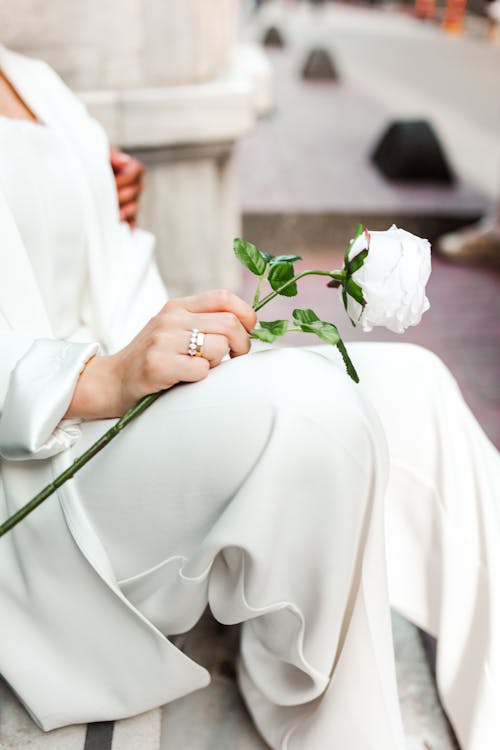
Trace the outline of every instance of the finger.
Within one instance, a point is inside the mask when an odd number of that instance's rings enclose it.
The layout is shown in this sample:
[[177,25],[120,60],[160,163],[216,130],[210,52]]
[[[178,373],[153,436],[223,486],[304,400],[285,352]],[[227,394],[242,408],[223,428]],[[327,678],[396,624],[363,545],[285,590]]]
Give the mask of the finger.
[[144,171],[144,167],[140,162],[130,157],[130,158],[126,165],[122,168],[119,171],[115,176],[116,185],[118,190],[135,182],[140,180]]
[[156,351],[153,356],[149,353],[148,362],[144,369],[143,386],[144,392],[157,392],[171,387],[180,382],[194,382],[203,378],[207,375],[210,369],[210,362],[203,357],[190,357],[188,354]]
[[236,295],[227,290],[214,290],[183,298],[177,302],[193,313],[209,313],[226,312],[231,313],[238,318],[241,323],[248,332],[255,326],[257,318],[255,313],[251,306]]
[[196,382],[203,379],[207,376],[210,369],[209,361],[203,357],[191,357],[188,355],[181,354],[175,358],[173,365],[176,376],[177,382]]
[[110,147],[110,162],[113,170],[117,170],[121,169],[127,165],[130,161],[131,157],[119,149],[115,147]]
[[138,202],[131,202],[120,208],[120,219],[123,221],[131,221],[136,219],[138,210]]
[[222,335],[227,341],[226,348],[228,348],[236,355],[246,354],[250,348],[250,341],[248,332],[239,319],[232,313],[223,313],[214,313],[194,315],[186,318],[186,324],[189,330],[195,328],[207,334],[215,334]]
[[118,192],[118,199],[120,207],[124,207],[128,203],[135,201],[139,196],[141,192],[142,188],[142,184],[139,182],[137,182],[132,185],[125,187],[121,188]]
[[[218,334],[206,334],[204,340],[201,350],[201,356],[208,360],[210,367],[214,367],[218,365],[226,354],[228,353],[230,348],[228,340],[225,336]],[[187,353],[190,340],[191,332],[186,332],[184,337],[182,353]]]

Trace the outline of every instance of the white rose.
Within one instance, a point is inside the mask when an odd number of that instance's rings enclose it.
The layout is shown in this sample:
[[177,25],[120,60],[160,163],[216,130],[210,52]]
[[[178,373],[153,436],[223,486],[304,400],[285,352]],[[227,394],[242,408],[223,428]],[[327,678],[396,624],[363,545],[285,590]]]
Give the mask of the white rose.
[[350,261],[363,250],[368,249],[368,254],[363,264],[351,277],[361,287],[366,304],[364,307],[347,293],[347,311],[350,318],[366,332],[371,331],[376,326],[383,326],[396,333],[403,333],[407,328],[418,324],[424,312],[429,309],[430,304],[425,294],[425,287],[430,275],[431,269],[430,242],[393,225],[390,229],[383,231],[363,232],[354,243],[349,253]]

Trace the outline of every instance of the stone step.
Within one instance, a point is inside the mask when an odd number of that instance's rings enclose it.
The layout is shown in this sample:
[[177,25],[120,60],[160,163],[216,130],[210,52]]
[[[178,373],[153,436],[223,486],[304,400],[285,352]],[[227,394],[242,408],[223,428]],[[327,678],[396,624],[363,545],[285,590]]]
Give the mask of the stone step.
[[38,728],[5,682],[0,677],[0,750],[160,750],[161,709],[157,708],[134,717],[112,722],[100,722],[87,725],[83,724],[66,727],[45,733]]
[[345,248],[346,238],[350,238],[358,222],[373,230],[384,230],[395,224],[418,236],[425,237],[432,243],[444,234],[475,223],[481,216],[480,211],[472,210],[451,212],[445,211],[433,214],[429,212],[375,212],[361,209],[355,212],[337,211],[300,211],[294,212],[266,211],[244,212],[242,219],[242,236],[263,249],[268,249],[272,252],[300,253],[324,251],[326,247],[332,249]]

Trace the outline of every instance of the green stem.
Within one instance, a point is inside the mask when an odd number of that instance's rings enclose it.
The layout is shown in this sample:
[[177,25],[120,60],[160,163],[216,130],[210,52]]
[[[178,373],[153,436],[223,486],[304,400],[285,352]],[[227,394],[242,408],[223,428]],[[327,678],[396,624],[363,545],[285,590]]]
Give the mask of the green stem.
[[306,276],[313,275],[326,276],[341,282],[345,281],[345,271],[330,271],[306,270],[290,279],[280,287],[269,294],[256,304],[254,304],[254,310],[257,311],[259,310],[277,296],[282,293],[282,291],[295,282]]
[[105,433],[65,470],[26,504],[0,525],[0,538],[8,532],[72,477],[87,463],[110,442],[114,439],[125,426],[137,416],[147,409],[164,391],[144,396],[139,402],[132,407]]

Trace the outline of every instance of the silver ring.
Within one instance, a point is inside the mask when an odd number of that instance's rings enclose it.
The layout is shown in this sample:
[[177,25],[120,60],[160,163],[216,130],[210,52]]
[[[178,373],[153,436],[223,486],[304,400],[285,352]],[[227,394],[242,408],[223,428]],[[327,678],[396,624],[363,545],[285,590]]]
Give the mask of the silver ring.
[[203,356],[202,354],[202,350],[205,338],[205,334],[198,329],[195,328],[191,331],[188,348],[187,352],[189,356],[194,357],[194,356],[199,357]]

